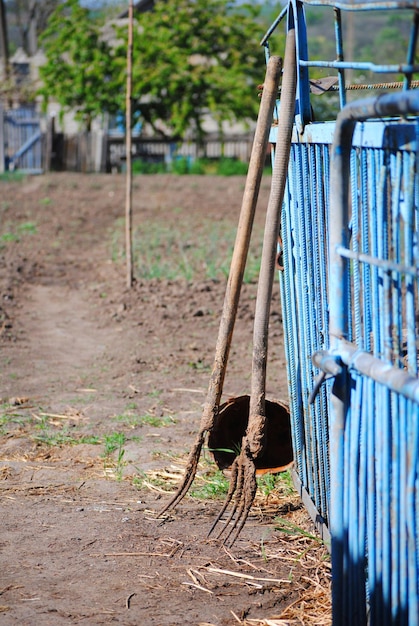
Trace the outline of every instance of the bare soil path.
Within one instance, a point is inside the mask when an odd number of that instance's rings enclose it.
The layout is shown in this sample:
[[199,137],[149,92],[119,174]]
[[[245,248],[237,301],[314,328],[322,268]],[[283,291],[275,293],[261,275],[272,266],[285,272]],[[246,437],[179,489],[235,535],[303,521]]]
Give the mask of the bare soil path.
[[[297,608],[307,624],[331,623],[315,621],[320,601],[328,603],[328,567],[324,549],[310,535],[312,527],[296,496],[281,484],[268,494],[261,491],[245,529],[232,551],[205,536],[223,500],[188,498],[165,520],[155,517],[181,473],[185,457],[197,430],[211,368],[226,278],[209,267],[210,250],[215,244],[219,258],[228,257],[240,207],[244,182],[242,178],[143,176],[136,179],[134,194],[136,227],[137,282],[131,291],[125,289],[122,234],[123,230],[124,180],[121,176],[89,176],[57,174],[0,183],[0,485],[2,532],[0,543],[0,624],[11,625],[111,624],[163,626],[262,624],[269,618],[293,625]],[[252,322],[256,282],[245,284],[225,388],[225,398],[249,392]],[[287,400],[287,394],[279,297],[276,289],[272,308],[268,392],[269,397]],[[145,270],[151,254],[172,265],[177,254],[187,269],[170,277]],[[259,246],[270,180],[263,181],[255,232],[255,248]],[[291,537],[275,530],[278,515],[294,526]],[[204,459],[198,480],[210,483],[214,468]],[[295,523],[305,529],[306,535],[295,530]]]

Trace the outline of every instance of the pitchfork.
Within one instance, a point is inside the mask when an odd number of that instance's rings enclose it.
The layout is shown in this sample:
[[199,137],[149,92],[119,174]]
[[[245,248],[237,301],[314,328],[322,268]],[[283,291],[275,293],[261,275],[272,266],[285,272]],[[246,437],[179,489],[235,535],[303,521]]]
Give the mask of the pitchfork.
[[265,163],[269,135],[282,67],[282,60],[278,57],[272,56],[268,62],[263,90],[241,208],[238,227],[227,284],[216,347],[214,362],[198,434],[190,453],[182,481],[173,497],[160,513],[161,515],[178,504],[186,494],[195,477],[202,447],[207,433],[213,429],[216,415],[219,409],[228,359],[238,306],[250,241],[262,174]]
[[[225,543],[234,532],[231,543],[235,541],[246,521],[256,493],[256,471],[254,460],[262,453],[266,431],[265,391],[266,383],[267,339],[279,227],[279,220],[286,182],[292,130],[295,110],[296,77],[295,44],[295,30],[291,29],[287,34],[281,104],[278,121],[278,134],[270,195],[267,212],[255,316],[252,379],[248,427],[242,442],[241,452],[233,463],[228,493],[225,502],[210,531],[209,536],[233,501],[233,506],[221,535],[228,528]],[[214,365],[198,435],[190,454],[182,482],[174,496],[162,511],[161,515],[181,501],[194,480],[201,451],[207,432],[212,431],[219,407],[245,266],[268,139],[268,135],[277,93],[282,65],[279,57],[271,57],[268,64],[244,196],[220,325]]]
[[225,533],[224,543],[230,539],[231,545],[235,542],[246,521],[255,497],[257,487],[255,461],[263,452],[266,435],[266,409],[265,405],[266,371],[268,347],[268,329],[280,222],[280,218],[286,183],[295,110],[296,74],[295,29],[290,29],[287,35],[277,138],[271,188],[267,211],[255,314],[253,343],[252,378],[248,427],[243,439],[240,453],[233,462],[229,488],[225,502],[210,531],[209,536],[222,518],[231,502],[232,507],[224,527],[218,535],[220,537]]

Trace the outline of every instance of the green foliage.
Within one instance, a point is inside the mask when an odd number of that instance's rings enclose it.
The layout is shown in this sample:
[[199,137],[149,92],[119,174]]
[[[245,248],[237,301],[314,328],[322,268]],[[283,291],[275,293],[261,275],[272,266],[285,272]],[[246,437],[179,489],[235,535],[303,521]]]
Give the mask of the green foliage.
[[132,164],[132,170],[134,174],[157,174],[166,173],[167,169],[166,164],[162,162],[153,163],[144,161],[140,159],[135,159]]
[[[244,4],[226,0],[167,0],[156,3],[154,10],[136,16],[134,25],[133,62],[133,119],[140,117],[160,135],[175,141],[191,132],[199,143],[204,138],[204,120],[210,114],[221,131],[224,122],[255,120],[259,104],[255,88],[264,78],[264,55],[259,43],[263,34],[282,9],[281,3],[272,1]],[[60,104],[62,112],[73,110],[83,127],[88,129],[93,118],[104,113],[114,114],[125,110],[126,57],[127,28],[107,25],[106,36],[99,23],[112,13],[112,3],[100,2],[93,12],[82,7],[77,0],[66,0],[60,3],[50,18],[41,39],[47,62],[40,70],[44,103],[53,98]],[[343,21],[345,58],[383,63],[402,63],[405,59],[411,16],[396,11],[346,12]],[[309,55],[311,59],[332,60],[336,57],[333,10],[329,7],[306,7]],[[334,119],[338,110],[338,97],[333,93],[311,98],[316,120]],[[285,45],[285,19],[270,37],[270,53],[283,56]],[[171,166],[174,173],[202,173],[202,163],[177,160]],[[134,171],[150,173],[163,171],[164,164],[143,164],[135,162]],[[331,72],[312,67],[310,78],[321,78]],[[353,82],[361,80],[358,72],[347,72],[347,79]]]
[[[256,20],[258,7],[241,5],[240,11],[234,9],[234,4],[228,0],[169,0],[156,3],[154,10],[140,15],[134,37],[133,98],[134,110],[140,111],[143,117],[160,135],[176,139],[183,137],[191,125],[198,140],[204,136],[203,118],[210,113],[220,126],[226,120],[255,118],[258,109],[257,86],[264,78],[263,53],[259,45],[261,29]],[[123,56],[125,44],[119,48],[119,54]],[[119,36],[124,37],[126,32],[120,32]]]
[[218,165],[217,169],[216,174],[224,176],[241,175],[247,175],[248,164],[238,160],[227,158],[223,158],[218,161]]
[[74,112],[77,120],[88,130],[93,118],[106,112],[115,113],[121,108],[121,88],[123,96],[124,91],[121,82],[115,81],[115,50],[103,40],[99,26],[89,18],[88,10],[80,6],[77,0],[67,0],[58,6],[48,21],[48,26],[40,39],[47,59],[47,63],[40,68],[40,77],[44,83],[38,92],[43,96],[45,108],[49,99],[54,98],[62,107],[62,113],[70,110]]
[[184,175],[189,173],[189,163],[187,158],[181,157],[182,158],[175,159],[172,161],[170,169],[172,173],[179,175]]
[[[177,175],[208,175],[231,176],[243,176],[247,174],[248,167],[248,163],[232,158],[225,157],[220,159],[204,159],[206,158],[191,159],[183,157],[173,158],[173,161],[169,164],[163,162],[153,163],[146,162],[139,159],[133,160],[133,174],[154,174],[171,173]],[[270,170],[267,174],[271,174]]]
[[[169,0],[156,3],[154,10],[135,18],[134,32],[133,99],[133,118],[140,116],[160,134],[174,139],[182,137],[192,127],[199,141],[204,135],[203,118],[210,113],[220,126],[224,121],[254,119],[258,108],[256,85],[264,79],[263,54],[259,44],[261,29],[256,20],[259,11],[257,7],[241,5],[239,11],[230,0]],[[45,103],[53,97],[65,111],[74,110],[79,121],[88,130],[93,118],[106,112],[113,113],[125,110],[125,101],[127,28],[115,27],[113,41],[109,43],[87,9],[80,6],[78,0],[65,0],[53,13],[42,36],[42,45],[48,62],[39,70],[43,85],[40,91]]]

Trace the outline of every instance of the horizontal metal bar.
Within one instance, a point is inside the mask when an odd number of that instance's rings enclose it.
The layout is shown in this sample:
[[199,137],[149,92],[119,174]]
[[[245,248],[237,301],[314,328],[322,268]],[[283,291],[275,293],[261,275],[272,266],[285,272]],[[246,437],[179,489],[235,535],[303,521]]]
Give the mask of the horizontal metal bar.
[[419,73],[419,65],[379,65],[369,62],[332,61],[313,61],[299,60],[299,65],[302,67],[317,67],[341,69],[348,69],[369,71],[377,73],[399,73],[408,74]]
[[342,368],[337,361],[335,356],[328,351],[324,350],[319,351],[314,353],[312,357],[312,361],[314,365],[325,373],[333,376],[337,376],[342,372]]
[[418,7],[417,0],[303,0],[304,4],[315,6],[330,6],[339,8],[343,10],[374,10],[397,9],[417,9]]
[[352,251],[342,246],[337,246],[336,251],[340,256],[375,266],[386,271],[394,271],[403,274],[407,274],[415,277],[419,277],[419,267],[415,268],[416,267],[407,266],[388,260],[381,259],[362,253]]
[[[357,124],[354,132],[352,144],[353,147],[368,148],[389,149],[394,151],[399,150],[405,150],[414,152],[419,151],[416,120],[412,121],[408,120],[398,121],[396,125],[392,119],[366,121]],[[299,134],[297,129],[294,129],[292,142],[299,144],[303,142],[310,144],[332,144],[335,127],[335,122],[315,122],[310,124],[305,127],[303,134]],[[276,144],[277,126],[272,126],[270,133],[270,142]],[[408,92],[410,93],[419,93],[419,92]]]
[[[402,90],[405,82],[399,81],[395,81],[391,82],[365,84],[361,83],[359,84],[345,83],[345,89],[347,91],[377,90]],[[410,82],[410,89],[415,89],[419,87],[419,83],[418,79]],[[332,85],[328,91],[339,91],[339,85]]]
[[419,379],[410,375],[406,371],[396,368],[391,364],[383,361],[360,349],[355,345],[341,338],[332,352],[340,357],[342,361],[348,368],[356,371],[385,386],[392,391],[396,392],[413,401],[419,405]]

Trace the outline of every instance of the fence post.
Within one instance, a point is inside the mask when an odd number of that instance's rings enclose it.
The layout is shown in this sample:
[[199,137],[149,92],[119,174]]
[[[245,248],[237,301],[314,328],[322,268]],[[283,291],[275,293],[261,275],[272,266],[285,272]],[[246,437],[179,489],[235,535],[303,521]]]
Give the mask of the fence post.
[[5,135],[4,114],[4,109],[0,104],[0,174],[5,173]]
[[56,117],[52,116],[47,119],[47,126],[45,144],[44,169],[47,172],[51,171],[53,146],[55,130],[55,118]]

